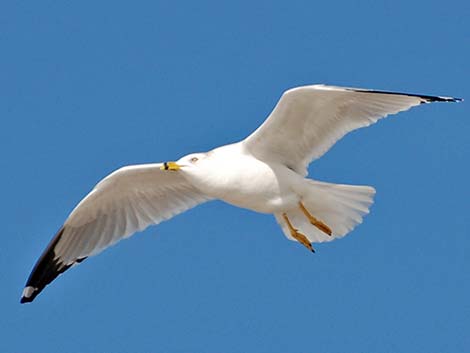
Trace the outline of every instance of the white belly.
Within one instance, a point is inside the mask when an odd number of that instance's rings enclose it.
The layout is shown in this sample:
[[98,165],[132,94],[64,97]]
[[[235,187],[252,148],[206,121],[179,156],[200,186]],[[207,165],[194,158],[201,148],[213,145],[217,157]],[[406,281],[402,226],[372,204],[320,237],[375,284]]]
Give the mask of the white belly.
[[263,213],[272,213],[286,211],[295,207],[300,199],[293,190],[292,183],[304,181],[302,177],[284,166],[271,166],[250,156],[236,154],[222,159],[213,158],[211,163],[200,167],[206,169],[198,175],[191,175],[190,179],[193,184],[209,196],[220,199],[233,205]]
[[234,184],[230,187],[229,192],[225,193],[219,198],[224,201],[239,207],[250,209],[262,213],[273,213],[287,210],[292,208],[298,201],[297,195],[293,192],[289,186],[282,182],[272,169],[266,168],[263,173],[253,173],[249,171],[241,173]]

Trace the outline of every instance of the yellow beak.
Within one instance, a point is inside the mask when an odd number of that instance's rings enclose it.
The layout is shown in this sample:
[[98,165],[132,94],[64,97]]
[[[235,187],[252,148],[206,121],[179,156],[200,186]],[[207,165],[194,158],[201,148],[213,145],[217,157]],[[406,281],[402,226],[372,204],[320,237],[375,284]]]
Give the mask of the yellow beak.
[[165,170],[176,171],[180,169],[180,166],[175,162],[165,162],[160,168],[161,170]]

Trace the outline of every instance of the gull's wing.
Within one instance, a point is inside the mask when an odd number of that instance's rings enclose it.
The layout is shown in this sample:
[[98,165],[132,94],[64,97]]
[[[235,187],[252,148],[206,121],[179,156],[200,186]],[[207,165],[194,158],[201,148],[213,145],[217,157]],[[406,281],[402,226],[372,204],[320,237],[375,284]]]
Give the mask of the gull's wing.
[[268,118],[260,127],[243,141],[246,148],[254,155],[262,160],[280,162],[301,174],[306,175],[308,165],[311,161],[320,157],[338,140],[349,132],[359,128],[365,127],[390,114],[394,114],[420,104],[438,101],[445,102],[453,102],[461,100],[456,98],[419,95],[320,85],[310,85],[291,89],[285,92]]
[[124,167],[114,172],[99,182],[91,192],[76,206],[37,262],[27,282],[21,299],[22,303],[31,301],[41,292],[43,288],[71,266],[80,262],[89,256],[94,255],[118,241],[144,229],[148,226],[170,218],[209,199],[186,181],[179,173],[159,170],[162,164],[147,164]]

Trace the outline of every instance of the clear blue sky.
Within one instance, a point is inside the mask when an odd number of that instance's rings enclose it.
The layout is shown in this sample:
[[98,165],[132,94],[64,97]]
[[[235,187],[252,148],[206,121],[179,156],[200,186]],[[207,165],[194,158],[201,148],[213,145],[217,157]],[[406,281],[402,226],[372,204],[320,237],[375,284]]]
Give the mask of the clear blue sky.
[[[163,1],[5,1],[0,8],[0,114],[2,123],[0,134],[2,201],[0,205],[3,226],[0,251],[0,351],[15,353],[44,352],[224,352],[288,353],[295,352],[470,352],[470,308],[469,123],[470,3],[466,1],[274,1],[239,1],[228,4],[204,0],[187,2]],[[317,245],[316,255],[286,239],[271,216],[253,213],[218,202],[203,205],[123,242],[62,275],[30,305],[19,305],[20,293],[35,261],[77,202],[105,175],[123,165],[171,160],[193,151],[202,151],[243,138],[262,122],[285,89],[311,82],[462,97],[468,100],[460,104],[436,104],[419,107],[347,136],[309,170],[312,178],[334,182],[373,185],[378,193],[371,213],[351,235],[333,243]]]

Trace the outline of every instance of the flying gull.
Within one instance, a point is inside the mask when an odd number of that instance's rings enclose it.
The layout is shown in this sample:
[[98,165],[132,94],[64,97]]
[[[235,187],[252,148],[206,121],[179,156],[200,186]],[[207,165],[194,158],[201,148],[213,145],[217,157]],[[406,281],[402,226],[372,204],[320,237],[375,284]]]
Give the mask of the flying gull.
[[346,185],[327,183],[306,178],[309,164],[323,155],[338,140],[350,131],[371,125],[385,116],[403,111],[420,104],[435,102],[458,102],[459,98],[420,95],[321,85],[311,85],[291,89],[285,92],[265,122],[247,138],[239,142],[219,147],[208,152],[190,154],[174,162],[126,166],[115,171],[99,182],[94,188],[73,210],[34,266],[22,294],[21,303],[31,302],[40,292],[60,274],[89,257],[151,225],[157,224],[204,202],[219,199],[236,206],[267,214],[273,214],[287,238],[298,242],[313,252],[312,243],[330,241],[344,236],[362,221],[373,201],[375,189],[369,186]]

